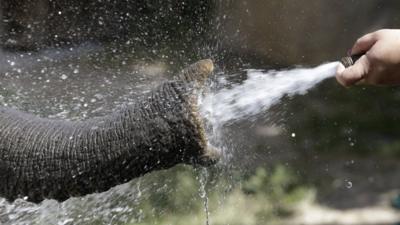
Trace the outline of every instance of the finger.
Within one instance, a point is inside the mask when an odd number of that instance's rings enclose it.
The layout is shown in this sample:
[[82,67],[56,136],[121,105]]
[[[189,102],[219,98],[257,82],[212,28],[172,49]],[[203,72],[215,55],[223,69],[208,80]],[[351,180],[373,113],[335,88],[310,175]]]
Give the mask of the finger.
[[352,46],[351,54],[353,55],[365,53],[372,48],[372,46],[378,41],[376,33],[371,33],[366,35],[365,35],[357,40],[353,47]]
[[344,65],[340,63],[338,67],[336,72],[336,76],[335,76],[338,83],[339,83],[344,86],[345,86],[345,85],[342,80],[343,80],[342,78],[342,74],[346,68],[343,66]]
[[340,63],[337,68],[336,72],[336,76],[342,73],[344,73],[342,72],[346,69],[345,66],[341,63]]
[[365,78],[368,72],[369,68],[369,62],[368,57],[364,55],[352,66],[344,70],[340,71],[338,71],[337,78],[338,82],[344,86],[350,86],[355,84]]

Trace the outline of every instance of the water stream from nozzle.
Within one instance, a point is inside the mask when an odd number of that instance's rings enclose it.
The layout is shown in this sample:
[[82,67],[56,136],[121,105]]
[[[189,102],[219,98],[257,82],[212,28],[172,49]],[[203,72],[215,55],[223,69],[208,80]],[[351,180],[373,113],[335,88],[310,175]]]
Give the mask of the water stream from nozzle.
[[229,160],[231,156],[230,143],[224,136],[224,128],[228,125],[234,124],[235,122],[256,119],[262,113],[266,113],[270,107],[280,102],[283,96],[292,96],[298,94],[305,94],[308,90],[327,78],[333,77],[336,73],[337,68],[340,62],[330,62],[314,68],[298,68],[278,71],[274,70],[269,71],[255,70],[246,70],[247,78],[241,84],[233,84],[227,80],[225,75],[220,75],[212,86],[221,87],[210,91],[200,98],[200,112],[205,121],[209,144],[221,150],[223,161]]
[[221,127],[227,124],[240,120],[248,119],[260,113],[267,111],[270,107],[279,102],[282,97],[287,95],[292,96],[298,94],[305,94],[311,88],[322,81],[335,75],[339,62],[332,62],[313,68],[298,68],[290,70],[275,71],[247,70],[247,78],[243,83],[227,87],[229,85],[223,76],[219,77],[218,82],[227,84],[221,89],[211,92],[204,96],[201,102],[201,113],[206,120],[214,127]]

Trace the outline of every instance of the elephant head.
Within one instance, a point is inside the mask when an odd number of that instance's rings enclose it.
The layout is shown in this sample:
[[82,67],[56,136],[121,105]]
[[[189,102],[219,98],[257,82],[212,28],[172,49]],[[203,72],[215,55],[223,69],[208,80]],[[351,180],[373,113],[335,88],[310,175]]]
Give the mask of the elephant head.
[[39,202],[47,198],[62,201],[74,196],[81,196],[86,194],[105,191],[116,185],[124,183],[152,171],[169,168],[180,163],[206,165],[214,164],[218,159],[218,151],[208,146],[202,119],[198,116],[197,103],[198,92],[202,90],[206,80],[213,70],[213,64],[211,60],[202,60],[190,66],[179,74],[176,79],[163,83],[152,91],[136,100],[134,104],[122,107],[118,110],[104,117],[94,118],[83,121],[72,121],[48,119],[0,106],[0,195],[11,201],[19,197],[24,197],[33,202]]

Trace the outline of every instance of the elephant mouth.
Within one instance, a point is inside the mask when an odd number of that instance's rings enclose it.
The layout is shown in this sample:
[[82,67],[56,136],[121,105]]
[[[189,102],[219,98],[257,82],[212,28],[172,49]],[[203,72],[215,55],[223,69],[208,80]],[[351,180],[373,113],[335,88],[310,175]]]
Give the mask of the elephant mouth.
[[180,79],[193,83],[192,92],[189,97],[188,103],[189,111],[191,114],[191,119],[198,132],[199,138],[200,138],[199,142],[201,150],[200,154],[193,160],[193,164],[197,164],[203,166],[210,166],[217,163],[219,161],[221,154],[220,150],[212,146],[209,142],[207,137],[207,133],[205,128],[204,119],[200,114],[199,105],[199,96],[203,94],[206,82],[214,70],[214,65],[212,60],[208,59],[204,60],[201,60],[182,71],[180,75]]

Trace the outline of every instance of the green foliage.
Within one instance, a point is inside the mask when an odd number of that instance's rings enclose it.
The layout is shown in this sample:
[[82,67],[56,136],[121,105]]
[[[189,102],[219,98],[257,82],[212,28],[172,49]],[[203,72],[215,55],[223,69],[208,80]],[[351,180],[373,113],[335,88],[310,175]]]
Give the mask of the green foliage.
[[275,209],[277,213],[283,216],[290,214],[292,204],[296,203],[302,199],[307,191],[306,187],[301,187],[299,178],[294,174],[292,170],[279,164],[276,168],[269,173],[265,168],[258,168],[255,174],[246,181],[243,186],[243,192],[254,195],[258,197],[267,199],[271,202],[275,203]]
[[[271,224],[278,223],[281,219],[291,215],[293,208],[298,202],[304,198],[307,193],[307,189],[299,183],[299,179],[292,170],[284,166],[279,165],[270,170],[265,168],[259,168],[251,175],[246,178],[242,173],[242,182],[235,181],[223,178],[230,176],[225,176],[218,172],[218,177],[213,177],[213,170],[207,171],[210,175],[207,181],[206,189],[209,206],[211,223],[215,225],[222,225],[226,224],[235,225],[251,225],[264,224],[268,222]],[[143,200],[139,207],[143,212],[142,219],[133,218],[132,224],[151,225],[149,224],[166,225],[181,225],[187,224],[200,225],[205,224],[204,199],[201,198],[200,183],[202,173],[184,166],[181,166],[167,172],[161,172],[159,175],[146,178],[146,182],[153,183],[164,177],[168,177],[168,181],[166,185],[155,185],[149,191],[149,198]],[[239,175],[234,171],[230,171],[236,175]]]

